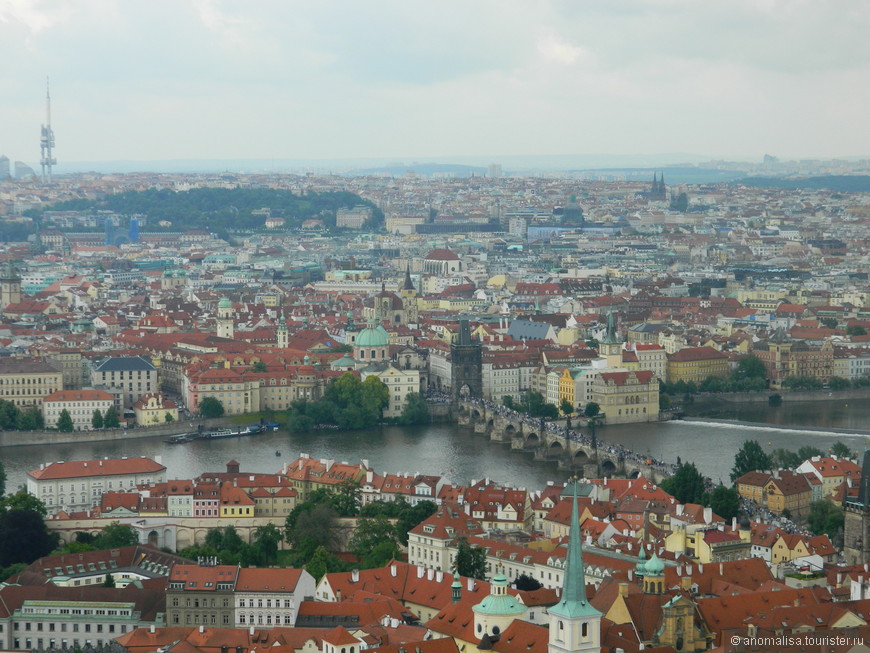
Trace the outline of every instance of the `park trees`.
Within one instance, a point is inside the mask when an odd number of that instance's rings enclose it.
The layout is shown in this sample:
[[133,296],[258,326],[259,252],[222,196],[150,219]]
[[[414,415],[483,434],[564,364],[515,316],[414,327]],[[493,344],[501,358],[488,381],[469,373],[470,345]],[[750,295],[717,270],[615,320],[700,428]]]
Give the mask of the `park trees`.
[[770,455],[765,452],[757,441],[753,440],[746,440],[742,445],[740,449],[735,456],[734,464],[730,476],[732,482],[747,472],[761,470],[769,470],[773,468],[773,461]]

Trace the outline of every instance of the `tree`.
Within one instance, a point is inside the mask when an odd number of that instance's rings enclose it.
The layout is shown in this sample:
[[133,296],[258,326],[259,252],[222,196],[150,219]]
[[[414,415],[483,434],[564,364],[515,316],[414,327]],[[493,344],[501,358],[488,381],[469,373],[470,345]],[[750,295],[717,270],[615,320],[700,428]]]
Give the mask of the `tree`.
[[431,419],[427,403],[419,393],[414,392],[407,394],[399,422],[404,425],[416,425],[429,423]]
[[328,494],[328,503],[336,512],[341,517],[353,517],[359,515],[360,497],[361,489],[358,484],[348,479],[336,485],[335,490]]
[[339,542],[338,531],[338,514],[331,506],[323,504],[312,505],[307,503],[296,507],[288,516],[285,522],[285,539],[294,549],[304,546],[322,547],[326,550],[333,551],[338,549]]
[[166,423],[170,423],[174,421],[174,418],[172,414],[168,412],[167,411],[164,415],[164,420]]
[[279,530],[275,525],[270,523],[256,528],[253,534],[254,545],[263,564],[271,565],[276,564],[279,545],[282,539],[282,536]]
[[20,412],[19,408],[12,402],[4,399],[0,399],[0,427],[4,430],[13,430],[18,428]]
[[720,484],[709,494],[708,499],[705,503],[711,508],[713,512],[727,521],[732,519],[738,515],[740,507],[740,498],[739,494],[735,488],[729,488]]
[[218,418],[223,416],[225,412],[223,404],[221,401],[213,397],[204,397],[199,404],[199,411],[202,417],[209,418]]
[[16,563],[29,563],[52,552],[57,547],[57,538],[48,532],[43,516],[36,511],[28,510],[11,509],[0,512],[0,568],[7,567]]
[[731,377],[736,380],[743,379],[759,378],[764,379],[767,374],[766,368],[762,360],[757,356],[753,354],[749,354],[740,358]]
[[815,501],[810,504],[810,509],[807,519],[807,524],[811,531],[817,534],[826,534],[832,539],[837,538],[841,529],[844,527],[844,511],[827,498],[819,501]]
[[378,517],[358,520],[356,527],[347,548],[356,556],[358,560],[362,560],[373,550],[381,544],[386,544],[390,546],[382,548],[381,554],[388,549],[395,555],[399,550],[398,538],[395,527],[383,515]]
[[820,457],[825,456],[825,453],[819,448],[809,445],[804,445],[798,449],[797,454],[798,462],[795,467],[801,463],[814,457],[818,456]]
[[774,467],[772,459],[768,454],[764,452],[760,444],[754,440],[747,440],[742,445],[735,458],[734,464],[730,476],[732,482],[744,474],[751,471],[765,470],[769,470]]
[[103,415],[99,409],[94,409],[92,416],[91,422],[92,428],[97,429],[102,429],[104,426],[104,420]]
[[593,418],[600,414],[600,405],[595,402],[588,402],[584,408],[584,416],[588,418]]
[[705,491],[705,479],[698,470],[694,463],[680,463],[674,475],[662,481],[661,488],[674,497],[682,504],[691,503],[703,503]]
[[7,476],[2,460],[0,460],[0,501],[5,496]]
[[268,370],[266,363],[262,361],[258,360],[253,363],[251,370],[256,373],[260,373],[267,372]]
[[372,549],[368,550],[359,560],[362,568],[378,568],[386,566],[391,560],[396,559],[399,555],[399,547],[395,542],[384,540],[375,545]]
[[829,379],[829,384],[830,389],[838,391],[847,389],[851,387],[851,383],[848,379],[834,376]]
[[44,518],[47,514],[47,510],[44,503],[36,497],[23,490],[19,491],[9,495],[0,502],[0,513],[8,511],[16,511],[14,510],[34,512]]
[[304,568],[318,581],[327,573],[338,570],[343,566],[340,560],[339,560],[324,547],[322,545],[316,549],[308,562]]
[[825,327],[829,329],[838,329],[838,319],[831,317],[826,317],[819,320],[821,324]]
[[783,448],[779,448],[772,451],[771,458],[777,466],[786,469],[793,469],[799,465],[802,461],[798,454]]
[[139,544],[139,538],[135,529],[131,525],[114,522],[102,528],[100,533],[97,536],[94,543],[96,547],[101,549],[116,548],[135,545]]
[[849,448],[849,447],[840,441],[837,441],[831,446],[830,450],[830,454],[838,457],[849,458],[853,458],[853,452]]
[[863,326],[856,324],[848,326],[846,330],[846,334],[850,336],[863,336],[867,335],[867,330]]
[[361,385],[361,404],[367,411],[372,412],[379,417],[382,416],[382,412],[389,404],[389,389],[376,375],[369,375]]
[[575,408],[573,404],[567,398],[563,398],[559,404],[559,408],[560,412],[564,415],[569,416],[574,413]]
[[524,573],[521,574],[515,579],[514,584],[515,589],[522,591],[533,591],[543,588],[542,584],[534,578]]
[[113,577],[111,574],[107,573],[105,576],[104,582],[102,583],[102,587],[112,588],[116,587],[116,585]]
[[44,428],[44,419],[42,413],[34,405],[18,413],[18,430],[38,430]]
[[462,537],[458,540],[457,547],[457,551],[453,566],[453,570],[457,572],[462,576],[481,580],[485,580],[486,576],[486,550],[482,548],[469,545],[467,538]]
[[67,409],[63,409],[58,417],[57,426],[58,431],[65,432],[71,432],[75,429],[74,424],[70,414]]
[[118,412],[115,406],[110,406],[105,412],[103,421],[105,428],[120,428],[120,420]]

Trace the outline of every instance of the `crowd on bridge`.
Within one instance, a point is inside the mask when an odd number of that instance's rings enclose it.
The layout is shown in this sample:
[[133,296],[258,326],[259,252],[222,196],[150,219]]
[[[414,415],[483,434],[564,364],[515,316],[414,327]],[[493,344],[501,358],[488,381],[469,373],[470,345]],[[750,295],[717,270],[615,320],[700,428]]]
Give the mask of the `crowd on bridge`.
[[525,427],[536,430],[542,434],[544,431],[567,438],[567,439],[593,448],[601,455],[623,462],[635,463],[641,466],[647,466],[665,475],[671,475],[676,471],[677,465],[661,460],[649,455],[640,454],[620,444],[599,440],[594,434],[572,429],[555,422],[548,422],[542,418],[533,417],[525,413],[521,413],[496,402],[477,398],[468,398],[464,400],[474,405],[485,409],[488,414],[494,414],[520,423]]

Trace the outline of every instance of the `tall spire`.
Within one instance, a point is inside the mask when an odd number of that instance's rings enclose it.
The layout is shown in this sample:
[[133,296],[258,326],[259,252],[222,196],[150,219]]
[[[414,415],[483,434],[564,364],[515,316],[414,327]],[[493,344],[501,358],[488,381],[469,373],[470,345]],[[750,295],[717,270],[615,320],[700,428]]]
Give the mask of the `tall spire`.
[[589,604],[586,592],[585,570],[582,551],[582,536],[580,532],[577,493],[578,482],[575,477],[573,484],[572,509],[569,533],[569,538],[562,592],[560,602],[550,608],[548,612],[555,617],[567,619],[583,619],[600,618],[601,613]]
[[410,266],[409,262],[406,267],[404,282],[401,290],[408,290],[412,291],[416,289],[415,288],[411,277],[410,270]]

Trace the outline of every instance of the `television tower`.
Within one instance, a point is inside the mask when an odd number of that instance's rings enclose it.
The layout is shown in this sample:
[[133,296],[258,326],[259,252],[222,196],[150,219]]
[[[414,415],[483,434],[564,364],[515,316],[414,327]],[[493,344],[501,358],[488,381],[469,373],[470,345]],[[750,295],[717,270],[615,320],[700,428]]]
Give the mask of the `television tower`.
[[54,134],[51,125],[51,113],[50,104],[49,81],[47,77],[46,82],[46,123],[42,125],[40,142],[41,154],[40,162],[42,170],[42,177],[43,183],[52,183],[52,165],[56,164],[56,160],[52,155],[52,149],[55,143]]

